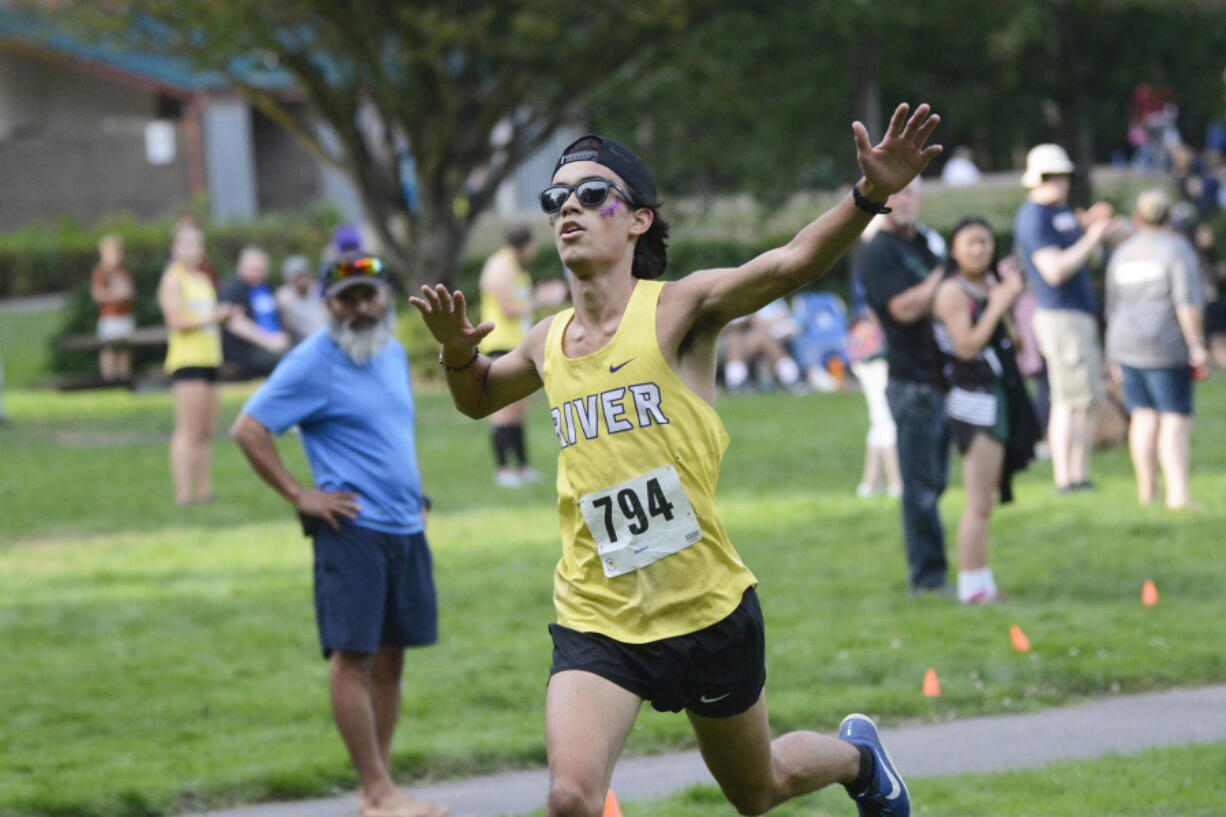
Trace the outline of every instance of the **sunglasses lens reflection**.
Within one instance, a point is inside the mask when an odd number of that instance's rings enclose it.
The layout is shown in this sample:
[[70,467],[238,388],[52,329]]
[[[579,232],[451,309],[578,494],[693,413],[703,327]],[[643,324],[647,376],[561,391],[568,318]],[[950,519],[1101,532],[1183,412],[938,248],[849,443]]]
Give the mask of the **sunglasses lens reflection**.
[[557,185],[547,188],[540,194],[541,206],[544,212],[550,214],[558,212],[573,191],[576,195],[580,204],[585,207],[596,207],[604,202],[611,188],[611,182],[599,179],[592,179],[581,182],[574,186]]
[[594,207],[603,203],[607,197],[610,187],[609,183],[603,181],[595,180],[581,183],[576,190],[577,196],[581,204],[586,207]]
[[559,210],[570,193],[569,189],[564,187],[550,187],[543,191],[540,196],[542,209],[547,213],[553,213]]

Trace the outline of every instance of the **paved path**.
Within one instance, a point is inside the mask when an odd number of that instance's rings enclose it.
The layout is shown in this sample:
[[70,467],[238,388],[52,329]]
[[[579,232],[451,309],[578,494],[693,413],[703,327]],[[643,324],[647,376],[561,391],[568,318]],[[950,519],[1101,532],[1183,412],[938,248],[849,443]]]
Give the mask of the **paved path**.
[[61,308],[67,304],[70,295],[63,293],[53,293],[41,295],[20,297],[5,299],[0,299],[0,313],[33,313],[50,311]]
[[[1226,689],[1225,685],[1110,698],[1078,705],[1025,714],[983,717],[883,730],[882,735],[893,760],[908,778],[916,778],[1037,767],[1059,760],[1096,757],[1113,752],[1126,753],[1152,747],[1226,741]],[[543,770],[528,770],[457,780],[411,790],[417,795],[450,806],[452,817],[499,817],[530,812],[544,806],[548,774]],[[616,767],[612,786],[621,802],[662,797],[697,783],[713,783],[695,750],[675,754],[625,759]],[[258,805],[208,813],[208,817],[355,817],[356,797],[347,797]]]

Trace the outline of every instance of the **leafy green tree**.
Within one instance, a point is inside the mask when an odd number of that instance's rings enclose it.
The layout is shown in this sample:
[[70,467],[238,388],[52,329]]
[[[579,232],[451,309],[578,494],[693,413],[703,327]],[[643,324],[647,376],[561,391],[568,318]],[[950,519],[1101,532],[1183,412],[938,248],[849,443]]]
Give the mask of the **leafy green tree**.
[[850,130],[857,75],[847,60],[853,46],[858,3],[845,4],[819,1],[740,5],[682,41],[668,63],[645,75],[617,75],[587,98],[585,110],[595,129],[632,138],[653,169],[662,190],[695,194],[746,191],[768,204],[777,204],[797,189],[827,186],[842,179],[839,170],[851,172],[855,162]]
[[[299,137],[317,156],[343,169],[353,181],[390,260],[405,272],[408,282],[456,281],[461,250],[472,226],[512,170],[575,115],[577,98],[612,75],[634,77],[657,65],[696,20],[717,17],[725,0],[654,0],[650,3],[575,3],[564,0],[502,0],[490,3],[434,0],[111,0],[105,3],[81,0],[56,5],[72,10],[72,23],[91,36],[123,38],[130,46],[187,56],[199,67],[224,72],[257,108]],[[299,120],[283,95],[272,94],[254,80],[253,67],[289,72],[313,113],[336,137],[328,140],[312,123]],[[420,205],[410,210],[402,187],[401,165],[407,155],[414,159]]]
[[[1129,96],[1137,83],[1148,82],[1169,86],[1180,104],[1185,138],[1196,144],[1206,122],[1220,106],[1222,71],[1226,64],[1226,26],[1222,25],[1222,6],[1214,0],[1018,0],[1004,3],[986,43],[999,68],[999,91],[1016,100],[1031,122],[1021,123],[1017,133],[1027,135],[1026,146],[1041,141],[1058,141],[1068,147],[1075,161],[1084,166],[1110,158],[1113,153],[1126,147]],[[1082,178],[1073,198],[1089,199],[1088,179]]]
[[1218,0],[931,0],[921,3],[888,3],[877,0],[812,0],[740,7],[682,42],[669,64],[647,76],[615,78],[590,99],[590,118],[602,128],[634,134],[671,194],[749,191],[768,204],[801,187],[850,181],[855,169],[847,128],[850,118],[861,118],[873,133],[880,133],[881,117],[899,101],[930,102],[944,119],[933,139],[950,147],[967,143],[987,169],[1017,168],[1026,149],[1041,141],[1061,141],[1083,165],[1108,160],[1124,143],[1129,94],[1139,81],[1168,84],[1180,103],[1185,136],[1195,144],[1208,118],[1221,116],[1226,29]]

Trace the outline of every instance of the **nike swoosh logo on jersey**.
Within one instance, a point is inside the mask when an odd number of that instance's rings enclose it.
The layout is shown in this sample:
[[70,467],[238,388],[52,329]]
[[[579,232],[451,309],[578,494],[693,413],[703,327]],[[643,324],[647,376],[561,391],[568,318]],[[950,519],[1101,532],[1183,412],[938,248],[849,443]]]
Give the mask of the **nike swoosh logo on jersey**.
[[609,373],[615,373],[623,367],[629,363],[635,358],[631,358],[622,363],[615,366],[611,365],[609,367]]
[[705,695],[700,696],[700,702],[707,704],[717,702],[729,696],[732,693],[728,692],[716,697],[710,697],[704,694]]

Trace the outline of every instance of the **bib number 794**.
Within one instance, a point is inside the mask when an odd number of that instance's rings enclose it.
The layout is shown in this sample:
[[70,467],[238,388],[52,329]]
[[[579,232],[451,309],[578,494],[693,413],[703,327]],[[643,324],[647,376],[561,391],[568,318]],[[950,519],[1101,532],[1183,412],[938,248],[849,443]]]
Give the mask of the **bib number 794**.
[[[649,529],[652,517],[662,517],[664,521],[671,521],[674,517],[673,510],[675,505],[667,500],[657,478],[647,479],[645,487],[646,499],[646,511],[638,493],[633,488],[624,488],[617,492],[616,505],[621,514],[630,521],[628,528],[630,535],[641,535]],[[617,532],[613,523],[615,499],[607,494],[593,499],[593,505],[603,510],[605,527],[609,542],[617,542]]]
[[606,576],[622,575],[692,545],[702,538],[701,528],[674,467],[668,465],[597,492],[584,495],[580,502],[585,521],[595,541]]

